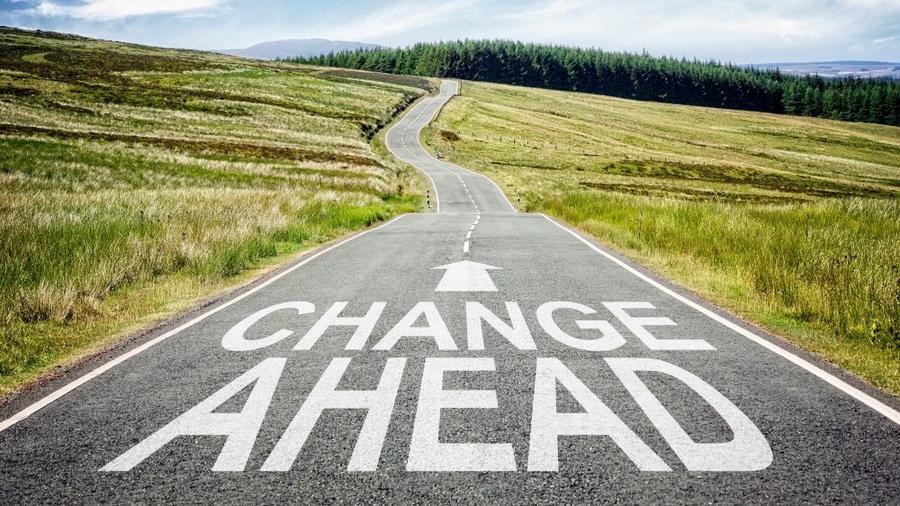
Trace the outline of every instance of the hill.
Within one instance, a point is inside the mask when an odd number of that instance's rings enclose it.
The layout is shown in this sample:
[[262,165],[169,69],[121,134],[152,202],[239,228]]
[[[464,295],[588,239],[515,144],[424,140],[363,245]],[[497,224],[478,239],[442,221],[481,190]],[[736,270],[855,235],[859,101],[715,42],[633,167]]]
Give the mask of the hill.
[[598,94],[649,101],[820,117],[895,125],[900,125],[900,82],[876,80],[826,80],[818,76],[802,77],[731,65],[650,56],[646,54],[613,53],[599,50],[495,40],[462,41],[419,44],[410,47],[355,51],[297,60],[301,62],[405,74],[446,77]]
[[338,41],[316,38],[310,39],[289,39],[264,42],[242,49],[225,49],[217,52],[229,55],[247,58],[271,60],[299,57],[307,58],[336,52],[360,50],[369,50],[379,48],[377,45],[351,41]]
[[827,61],[825,62],[775,63],[754,64],[748,66],[759,69],[773,71],[778,70],[783,73],[802,76],[807,75],[818,75],[825,78],[893,79],[900,79],[900,63],[894,62],[862,61]]
[[420,208],[416,179],[369,142],[383,125],[431,85],[426,79],[248,61],[204,52],[158,49],[65,35],[0,28],[0,393],[60,362],[76,356],[114,336],[186,307],[241,280],[237,275],[405,211]]
[[760,113],[643,102],[585,94],[464,81],[460,95],[445,106],[434,125],[422,133],[426,146],[456,163],[491,176],[525,210],[546,213],[570,223],[670,278],[893,392],[900,391],[900,128]]

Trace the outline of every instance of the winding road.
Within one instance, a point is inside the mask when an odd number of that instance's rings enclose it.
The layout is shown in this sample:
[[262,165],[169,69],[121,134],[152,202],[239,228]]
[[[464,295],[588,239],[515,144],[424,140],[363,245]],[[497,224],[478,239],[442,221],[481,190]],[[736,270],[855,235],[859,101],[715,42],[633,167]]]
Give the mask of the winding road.
[[820,503],[895,504],[900,502],[900,414],[897,400],[661,279],[544,215],[518,213],[491,179],[430,156],[419,144],[419,133],[458,90],[458,83],[445,80],[438,95],[423,99],[386,133],[387,146],[396,156],[423,171],[433,183],[433,212],[406,215],[314,252],[245,289],[170,322],[13,399],[0,409],[0,500],[3,504],[124,502],[227,503],[339,502],[544,503]]

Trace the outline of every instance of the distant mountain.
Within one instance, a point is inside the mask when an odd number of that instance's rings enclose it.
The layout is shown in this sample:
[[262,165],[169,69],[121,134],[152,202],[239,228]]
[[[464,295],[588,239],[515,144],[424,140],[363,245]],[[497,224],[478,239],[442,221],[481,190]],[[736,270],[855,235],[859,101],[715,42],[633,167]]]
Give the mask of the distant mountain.
[[309,57],[323,55],[335,52],[360,49],[373,49],[379,47],[378,45],[352,41],[336,41],[325,39],[314,38],[312,39],[290,39],[264,42],[242,49],[225,49],[216,52],[230,55],[248,58],[271,60],[278,58],[297,57]]
[[900,79],[900,63],[892,62],[864,61],[848,61],[809,62],[793,63],[769,63],[748,65],[755,68],[773,70],[777,68],[784,73],[798,75],[808,75],[815,74],[828,78],[843,78],[847,77],[868,78],[883,78]]

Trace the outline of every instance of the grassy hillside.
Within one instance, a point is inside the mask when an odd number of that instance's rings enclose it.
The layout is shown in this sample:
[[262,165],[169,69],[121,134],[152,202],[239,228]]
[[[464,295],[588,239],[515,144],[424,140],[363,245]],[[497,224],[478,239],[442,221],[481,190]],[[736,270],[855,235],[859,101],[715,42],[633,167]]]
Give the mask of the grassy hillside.
[[598,96],[467,82],[424,136],[428,145],[457,163],[484,172],[499,182],[513,201],[520,195],[525,209],[554,215],[694,290],[895,393],[900,393],[900,128],[632,101]]
[[369,141],[383,124],[432,85],[429,80],[253,62],[199,52],[162,50],[66,36],[0,29],[0,393],[109,338],[235,283],[234,276],[251,268],[420,206],[417,184],[409,172],[375,151]]
[[599,49],[528,43],[505,40],[459,40],[421,43],[406,47],[364,49],[291,60],[300,63],[424,76],[435,76],[565,91],[573,91],[657,102],[777,113],[876,123],[900,126],[900,82],[875,79],[824,79],[816,75],[793,76],[775,71],[711,62],[607,51]]

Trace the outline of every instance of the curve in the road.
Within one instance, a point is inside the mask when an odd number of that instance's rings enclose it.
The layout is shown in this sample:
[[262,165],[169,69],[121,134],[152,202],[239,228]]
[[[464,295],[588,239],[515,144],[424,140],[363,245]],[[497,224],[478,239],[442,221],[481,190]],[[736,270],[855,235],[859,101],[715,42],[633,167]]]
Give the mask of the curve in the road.
[[495,182],[486,176],[435,158],[420,143],[420,133],[434,118],[448,101],[458,93],[459,82],[450,80],[443,80],[438,95],[424,99],[386,133],[386,142],[388,149],[398,158],[422,171],[429,179],[434,187],[436,208],[437,212],[516,213],[516,209]]

